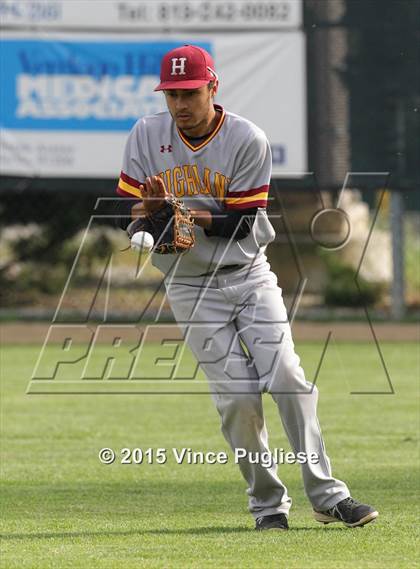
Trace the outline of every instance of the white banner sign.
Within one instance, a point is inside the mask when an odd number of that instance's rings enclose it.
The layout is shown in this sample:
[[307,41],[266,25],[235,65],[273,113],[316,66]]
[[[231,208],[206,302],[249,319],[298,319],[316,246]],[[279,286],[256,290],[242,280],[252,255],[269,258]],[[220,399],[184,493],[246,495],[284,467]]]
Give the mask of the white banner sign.
[[304,33],[296,31],[285,34],[268,33],[155,36],[143,38],[125,36],[74,34],[24,35],[10,33],[2,38],[0,53],[2,96],[0,124],[0,165],[2,174],[22,176],[115,178],[119,174],[124,143],[129,131],[139,117],[166,109],[163,94],[152,91],[158,83],[161,57],[169,50],[185,43],[198,44],[212,53],[220,80],[220,89],[216,100],[227,110],[242,115],[255,123],[265,131],[272,147],[274,176],[300,176],[306,169],[306,105],[304,59]]
[[302,25],[302,0],[275,0],[271,1],[259,0],[236,0],[232,1],[220,0],[194,0],[186,1],[180,0],[158,1],[73,0],[0,0],[0,17],[3,27],[12,26],[31,26],[54,29],[73,28],[77,30],[86,29],[92,30],[151,29],[173,28],[177,30],[193,29],[193,30],[237,28],[242,29],[252,28],[267,29],[297,28]]

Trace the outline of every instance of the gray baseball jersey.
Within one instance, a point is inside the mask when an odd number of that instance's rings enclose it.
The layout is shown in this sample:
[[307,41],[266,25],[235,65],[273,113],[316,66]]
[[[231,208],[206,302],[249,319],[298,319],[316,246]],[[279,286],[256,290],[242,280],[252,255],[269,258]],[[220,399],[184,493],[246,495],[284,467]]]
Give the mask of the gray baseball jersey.
[[130,133],[125,147],[122,170],[117,191],[119,195],[140,197],[139,185],[145,182],[146,177],[156,175],[161,176],[168,191],[185,202],[192,209],[210,210],[214,216],[233,209],[259,208],[251,231],[243,240],[208,237],[201,227],[195,226],[196,244],[190,251],[179,255],[166,255],[152,254],[152,263],[166,275],[193,276],[204,274],[226,265],[246,265],[263,256],[266,247],[274,238],[275,232],[267,217],[266,210],[272,164],[270,147],[264,132],[251,122],[216,105],[216,109],[221,111],[219,122],[211,134],[197,146],[193,146],[177,127],[169,112],[164,112],[139,119]]

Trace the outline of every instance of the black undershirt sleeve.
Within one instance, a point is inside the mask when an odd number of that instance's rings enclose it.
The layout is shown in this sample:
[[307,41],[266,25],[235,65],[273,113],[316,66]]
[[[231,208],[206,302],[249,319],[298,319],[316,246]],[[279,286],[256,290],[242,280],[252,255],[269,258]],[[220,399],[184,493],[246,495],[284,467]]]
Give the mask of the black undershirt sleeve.
[[[251,232],[252,228],[258,208],[252,208],[241,210],[234,210],[221,214],[213,215],[211,229],[205,230],[205,234],[210,237],[215,236],[226,238],[230,238],[234,235],[235,240],[240,240],[244,238]],[[125,230],[131,221],[131,208],[140,200],[129,198],[122,198],[116,201],[114,212],[115,217],[114,220],[115,226]]]
[[227,238],[231,238],[234,234],[234,239],[239,240],[243,239],[250,233],[255,220],[258,208],[249,208],[251,209],[236,210],[232,210],[223,214],[212,216],[212,224],[210,229],[204,231],[208,237],[215,236]]

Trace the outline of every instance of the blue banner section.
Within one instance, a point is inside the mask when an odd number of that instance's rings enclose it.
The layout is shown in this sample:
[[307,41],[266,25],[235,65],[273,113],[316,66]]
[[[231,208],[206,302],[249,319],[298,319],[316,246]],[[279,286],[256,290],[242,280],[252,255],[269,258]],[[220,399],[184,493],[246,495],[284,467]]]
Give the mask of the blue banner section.
[[[2,39],[0,43],[0,65],[2,80],[2,89],[0,126],[7,129],[85,131],[128,131],[139,117],[166,109],[163,94],[152,91],[159,81],[161,57],[169,50],[184,44],[185,42],[167,41],[133,42],[91,41],[12,40]],[[193,40],[194,44],[199,45],[212,53],[212,44]]]

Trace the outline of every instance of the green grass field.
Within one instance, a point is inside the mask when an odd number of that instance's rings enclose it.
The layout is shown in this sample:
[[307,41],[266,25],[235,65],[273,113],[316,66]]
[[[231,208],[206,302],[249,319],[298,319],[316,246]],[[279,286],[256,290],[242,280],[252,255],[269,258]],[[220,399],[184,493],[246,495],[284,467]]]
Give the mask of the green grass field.
[[[312,519],[310,506],[304,495],[298,465],[280,465],[280,472],[294,501],[290,519],[291,530],[286,533],[254,532],[252,517],[247,513],[246,486],[232,460],[226,465],[176,465],[170,449],[190,447],[196,450],[229,450],[219,430],[218,416],[208,395],[24,395],[39,351],[36,347],[5,346],[2,356],[1,567],[10,568],[191,568],[215,567],[248,568],[411,568],[415,566],[418,475],[418,353],[414,344],[384,344],[382,348],[395,391],[395,395],[350,395],[352,380],[381,390],[388,389],[371,346],[354,343],[333,345],[317,379],[320,392],[319,417],[335,475],[347,481],[354,497],[374,504],[381,514],[376,523],[352,530],[336,525],[323,527]],[[97,452],[103,447],[168,448],[168,460],[165,465],[101,464]],[[289,448],[272,400],[264,395],[271,447]],[[321,345],[303,342],[297,346],[306,370],[315,370]]]

